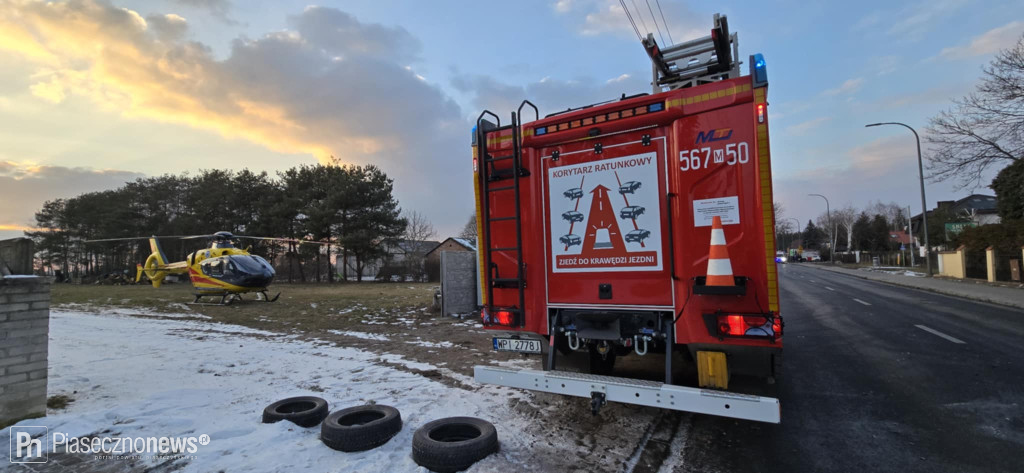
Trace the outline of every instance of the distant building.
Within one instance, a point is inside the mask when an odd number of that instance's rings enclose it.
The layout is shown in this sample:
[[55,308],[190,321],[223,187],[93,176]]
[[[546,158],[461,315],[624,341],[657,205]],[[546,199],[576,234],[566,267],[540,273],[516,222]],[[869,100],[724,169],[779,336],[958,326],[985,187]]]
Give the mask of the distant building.
[[[438,241],[426,240],[422,241],[400,240],[396,244],[387,246],[387,255],[374,261],[365,263],[363,267],[362,279],[393,279],[392,275],[404,280],[407,276],[416,276],[412,273],[424,270],[410,267],[410,264],[416,264],[423,265],[423,259],[427,252],[439,245]],[[356,279],[356,258],[350,255],[345,262],[343,258],[338,258],[338,274],[344,274],[343,264],[348,266],[347,271],[348,279]]]
[[475,242],[469,239],[450,237],[442,242],[426,253],[425,258],[425,265],[427,272],[428,280],[433,282],[440,281],[440,261],[441,253],[445,251],[469,251],[476,252],[477,248]]
[[[943,215],[947,222],[959,222],[961,225],[953,225],[957,231],[968,226],[977,226],[1000,223],[1000,219],[997,209],[997,197],[979,194],[972,194],[959,200],[953,201],[939,201],[934,209],[928,211],[927,215],[930,220]],[[921,244],[920,237],[922,214],[917,214],[911,218],[912,230],[918,245]]]

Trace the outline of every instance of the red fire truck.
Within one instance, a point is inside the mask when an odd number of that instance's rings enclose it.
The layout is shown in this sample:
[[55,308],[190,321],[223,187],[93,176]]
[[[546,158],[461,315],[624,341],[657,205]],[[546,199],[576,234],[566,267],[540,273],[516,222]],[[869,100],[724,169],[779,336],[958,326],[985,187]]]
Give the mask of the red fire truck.
[[[526,100],[505,124],[491,111],[483,111],[474,130],[473,161],[479,243],[480,315],[486,329],[495,330],[494,349],[543,355],[543,370],[475,366],[475,378],[480,382],[590,398],[595,415],[605,402],[613,401],[767,422],[779,422],[779,400],[729,391],[730,374],[756,375],[774,383],[781,355],[782,337],[774,246],[774,222],[766,95],[768,78],[762,55],[750,56],[748,75],[741,75],[736,34],[730,34],[725,16],[716,15],[710,36],[660,49],[651,34],[643,43],[652,61],[653,92],[539,117],[536,107]],[[634,379],[612,369],[617,357],[664,354],[664,380]],[[588,353],[590,373],[559,370],[561,360],[574,351]],[[673,379],[673,352],[696,364],[697,380]],[[521,123],[523,107],[533,108],[534,121]]]

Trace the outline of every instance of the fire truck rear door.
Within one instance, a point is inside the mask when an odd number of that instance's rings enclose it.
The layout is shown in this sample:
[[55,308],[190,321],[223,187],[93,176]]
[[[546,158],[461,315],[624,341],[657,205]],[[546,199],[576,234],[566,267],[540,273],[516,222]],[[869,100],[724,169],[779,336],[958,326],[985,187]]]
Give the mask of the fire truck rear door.
[[667,171],[667,144],[664,136],[657,136],[659,129],[649,129],[542,149],[544,214],[546,253],[547,300],[550,307],[617,307],[672,308],[674,304],[673,286],[667,261],[669,237],[666,207]]

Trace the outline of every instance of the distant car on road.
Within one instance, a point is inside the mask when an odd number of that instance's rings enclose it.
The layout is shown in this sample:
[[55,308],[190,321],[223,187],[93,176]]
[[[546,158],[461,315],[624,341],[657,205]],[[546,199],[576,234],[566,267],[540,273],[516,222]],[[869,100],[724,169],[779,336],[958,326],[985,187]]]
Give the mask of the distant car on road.
[[567,234],[560,237],[559,241],[564,244],[568,247],[575,245],[581,245],[581,240],[580,236],[573,234]]
[[822,261],[819,252],[815,251],[804,251],[802,254],[803,259],[809,262],[818,262]]
[[775,260],[776,262],[785,263],[789,260],[788,259],[784,251],[777,251],[776,254]]
[[620,218],[625,219],[634,219],[641,215],[645,212],[645,208],[640,206],[629,206],[621,209],[620,212]]
[[619,188],[619,193],[622,194],[627,194],[625,193],[633,194],[635,190],[641,187],[641,183],[637,181],[629,181],[622,184]]
[[571,188],[562,193],[564,196],[570,199],[576,199],[580,198],[584,195],[582,188]]
[[577,211],[567,211],[562,214],[562,218],[570,222],[580,222],[584,220],[583,214]]
[[630,232],[626,234],[625,239],[626,242],[635,242],[642,243],[644,239],[648,238],[650,235],[650,231],[645,229],[637,229]]

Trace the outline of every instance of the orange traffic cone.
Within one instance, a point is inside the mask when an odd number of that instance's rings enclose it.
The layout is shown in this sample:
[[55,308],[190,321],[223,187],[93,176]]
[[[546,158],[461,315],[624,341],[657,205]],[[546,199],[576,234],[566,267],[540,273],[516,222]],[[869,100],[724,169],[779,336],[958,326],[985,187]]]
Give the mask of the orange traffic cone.
[[714,216],[712,224],[710,249],[706,282],[706,286],[735,286],[731,262],[728,255],[726,238],[720,216]]

